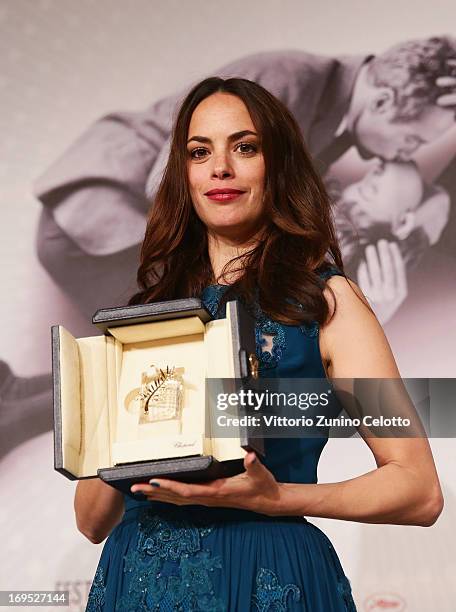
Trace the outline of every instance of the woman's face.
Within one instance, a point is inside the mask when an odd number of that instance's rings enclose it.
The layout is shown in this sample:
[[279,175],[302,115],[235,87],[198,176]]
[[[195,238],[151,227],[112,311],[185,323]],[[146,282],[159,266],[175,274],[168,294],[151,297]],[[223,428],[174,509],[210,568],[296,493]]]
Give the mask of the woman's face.
[[238,240],[248,239],[256,234],[263,224],[263,201],[265,170],[259,135],[242,100],[236,96],[218,91],[202,101],[194,110],[189,127],[187,147],[187,163],[189,187],[195,211],[211,233],[223,235]]
[[370,171],[359,181],[348,186],[343,192],[343,199],[354,203],[357,209],[361,211],[371,219],[372,223],[379,222],[389,223],[393,229],[399,226],[405,214],[416,209],[422,200],[423,192],[423,182],[415,165],[411,162],[384,162],[378,161]]

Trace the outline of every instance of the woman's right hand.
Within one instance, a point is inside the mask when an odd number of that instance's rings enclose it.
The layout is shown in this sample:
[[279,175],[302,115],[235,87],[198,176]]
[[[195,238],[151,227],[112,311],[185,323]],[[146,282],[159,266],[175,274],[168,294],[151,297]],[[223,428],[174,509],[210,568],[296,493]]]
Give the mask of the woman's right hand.
[[372,308],[381,324],[386,323],[394,314],[403,302],[408,294],[405,263],[397,243],[381,239],[374,245],[368,245],[365,250],[365,259],[359,264],[357,272],[357,282],[360,288],[369,301]]

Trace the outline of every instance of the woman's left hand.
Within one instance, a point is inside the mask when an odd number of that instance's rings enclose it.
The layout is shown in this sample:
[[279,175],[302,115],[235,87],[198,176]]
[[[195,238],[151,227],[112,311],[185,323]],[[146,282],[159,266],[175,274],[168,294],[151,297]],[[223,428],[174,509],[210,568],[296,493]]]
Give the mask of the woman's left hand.
[[136,484],[131,487],[132,493],[141,492],[151,501],[157,501],[170,503],[178,505],[190,505],[194,504],[215,507],[226,507],[243,509],[253,511],[272,516],[280,515],[283,496],[283,486],[277,482],[272,474],[259,460],[254,452],[248,452],[244,458],[245,472],[232,477],[218,479],[202,484],[191,484],[167,479],[155,478],[149,482],[159,483],[159,487],[143,483]]

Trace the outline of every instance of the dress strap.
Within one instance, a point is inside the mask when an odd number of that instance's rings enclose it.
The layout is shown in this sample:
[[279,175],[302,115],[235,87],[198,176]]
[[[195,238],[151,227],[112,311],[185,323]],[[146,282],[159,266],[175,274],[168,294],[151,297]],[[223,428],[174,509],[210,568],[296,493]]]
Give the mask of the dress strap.
[[318,272],[318,275],[325,281],[332,277],[332,276],[339,275],[344,275],[342,271],[337,267],[337,266],[333,265],[328,266],[325,270],[321,271]]

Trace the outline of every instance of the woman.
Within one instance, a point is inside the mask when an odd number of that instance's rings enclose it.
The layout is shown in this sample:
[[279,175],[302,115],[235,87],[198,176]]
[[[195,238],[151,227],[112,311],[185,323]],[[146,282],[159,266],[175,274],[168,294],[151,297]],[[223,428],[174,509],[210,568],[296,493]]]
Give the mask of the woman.
[[[243,79],[223,79],[212,77],[195,86],[184,101],[177,116],[168,163],[149,217],[138,276],[140,290],[129,303],[199,295],[215,317],[223,316],[223,303],[234,294],[255,312],[261,375],[285,377],[396,377],[400,376],[382,330],[358,288],[341,275],[343,268],[331,218],[328,197],[309,159],[298,126],[288,110],[261,86]],[[425,439],[367,439],[379,469],[342,483],[316,484],[316,464],[327,439],[266,439],[266,457],[262,463],[252,451],[244,457],[245,473],[195,486],[163,479],[132,486],[132,493],[141,493],[142,499],[125,496],[97,479],[78,482],[75,507],[78,529],[96,544],[108,536],[89,596],[88,610],[183,610],[187,611],[302,610],[320,612],[355,610],[351,589],[334,548],[324,533],[302,515],[368,522],[377,522],[431,526],[442,510],[442,494],[429,446]]]
[[341,190],[336,178],[326,179],[326,184],[335,202],[335,222],[344,265],[349,275],[357,280],[361,288],[369,299],[376,315],[381,323],[388,321],[407,295],[406,271],[416,267],[425,251],[438,240],[448,220],[450,206],[449,195],[441,188],[425,186],[415,162],[385,162],[377,159],[362,178]]

